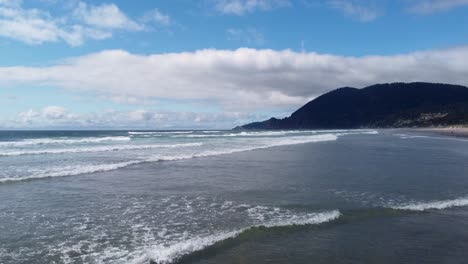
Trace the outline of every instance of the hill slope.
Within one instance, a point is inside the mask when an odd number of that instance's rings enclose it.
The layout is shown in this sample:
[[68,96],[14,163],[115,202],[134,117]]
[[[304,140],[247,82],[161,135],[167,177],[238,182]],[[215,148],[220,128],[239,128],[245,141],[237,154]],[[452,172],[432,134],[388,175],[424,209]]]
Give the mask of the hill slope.
[[379,84],[360,89],[347,87],[337,89],[318,97],[306,104],[286,118],[282,119],[272,118],[266,121],[251,123],[235,129],[313,129],[379,127],[383,128],[394,127],[423,127],[468,124],[468,88],[463,86],[446,84],[420,83],[403,83]]

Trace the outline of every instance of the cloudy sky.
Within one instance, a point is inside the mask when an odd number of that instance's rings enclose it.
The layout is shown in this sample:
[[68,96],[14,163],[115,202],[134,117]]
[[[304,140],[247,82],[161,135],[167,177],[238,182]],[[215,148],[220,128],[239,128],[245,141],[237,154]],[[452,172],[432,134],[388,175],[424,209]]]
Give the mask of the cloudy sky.
[[376,83],[404,81],[428,81],[468,85],[468,0],[172,0],[135,1],[127,0],[92,1],[64,0],[0,0],[0,129],[136,129],[228,128],[255,120],[286,116],[296,108],[325,92],[342,86],[362,87]]

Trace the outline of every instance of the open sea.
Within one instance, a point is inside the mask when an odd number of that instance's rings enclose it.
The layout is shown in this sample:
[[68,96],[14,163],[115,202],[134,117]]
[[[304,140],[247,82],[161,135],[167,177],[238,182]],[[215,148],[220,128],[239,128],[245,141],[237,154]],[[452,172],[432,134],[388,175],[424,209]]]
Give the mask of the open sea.
[[0,132],[0,264],[21,263],[197,263],[201,264],[230,263],[256,264],[269,263],[335,263],[339,264],[386,263],[468,263],[468,139],[442,136],[403,130],[357,130],[251,131],[72,131]]

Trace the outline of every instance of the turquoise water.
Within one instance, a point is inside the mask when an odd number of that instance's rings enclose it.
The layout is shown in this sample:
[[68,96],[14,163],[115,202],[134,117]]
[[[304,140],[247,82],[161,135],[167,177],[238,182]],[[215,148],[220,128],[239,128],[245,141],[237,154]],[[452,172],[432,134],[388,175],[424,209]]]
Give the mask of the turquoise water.
[[269,131],[247,132],[217,131],[108,131],[0,132],[0,263],[406,263],[462,263],[467,259],[468,237],[468,140],[396,130],[329,130],[325,131]]

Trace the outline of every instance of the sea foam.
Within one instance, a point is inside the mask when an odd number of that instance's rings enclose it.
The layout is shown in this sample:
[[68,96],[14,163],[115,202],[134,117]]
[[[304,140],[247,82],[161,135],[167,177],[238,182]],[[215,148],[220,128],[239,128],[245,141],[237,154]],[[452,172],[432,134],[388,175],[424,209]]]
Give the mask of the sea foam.
[[46,138],[30,139],[26,139],[19,141],[6,141],[0,142],[0,146],[15,147],[34,145],[57,144],[69,144],[92,143],[96,143],[110,141],[130,141],[132,138],[125,136],[114,136],[110,137],[100,137],[74,138]]
[[71,176],[90,173],[92,173],[113,170],[125,167],[143,162],[141,161],[127,161],[129,162],[114,163],[108,164],[73,166],[55,168],[37,172],[27,176],[12,177],[4,178],[0,178],[0,184],[3,183],[15,182],[31,180],[49,178]]
[[422,202],[410,203],[402,205],[396,206],[391,206],[392,209],[402,210],[417,211],[423,211],[437,209],[435,210],[440,210],[455,207],[459,207],[468,206],[468,197],[461,197],[463,198],[459,198],[450,200],[446,200],[427,202]]
[[30,155],[53,154],[79,153],[100,152],[118,151],[133,150],[141,150],[159,148],[175,148],[192,147],[196,147],[204,144],[200,142],[195,142],[193,143],[167,144],[158,144],[136,145],[121,145],[107,146],[85,147],[76,148],[54,149],[31,150],[17,151],[12,151],[0,152],[0,156],[11,156]]
[[194,132],[192,131],[146,131],[131,131],[127,133],[130,135],[156,135],[173,134],[190,134]]
[[337,140],[338,136],[331,134],[321,134],[323,135],[303,136],[299,136],[264,142],[260,145],[213,150],[207,150],[198,152],[186,153],[174,155],[154,155],[147,158],[140,159],[117,163],[93,165],[84,165],[47,169],[43,171],[35,172],[30,175],[4,178],[0,178],[0,183],[4,183],[38,179],[60,177],[69,176],[106,171],[118,169],[137,164],[147,162],[170,161],[182,160],[205,157],[223,155],[268,148],[279,146],[294,145],[299,144],[319,142],[332,141]]
[[129,263],[138,264],[148,263],[150,261],[160,264],[169,264],[175,262],[184,256],[203,250],[215,244],[228,239],[234,239],[244,232],[246,232],[254,228],[261,227],[273,228],[278,227],[295,226],[320,224],[336,220],[342,215],[337,209],[332,211],[317,213],[309,213],[304,216],[292,215],[285,216],[281,221],[267,221],[263,223],[247,227],[239,230],[203,236],[198,236],[167,245],[155,245],[132,253],[131,255],[135,257]]

